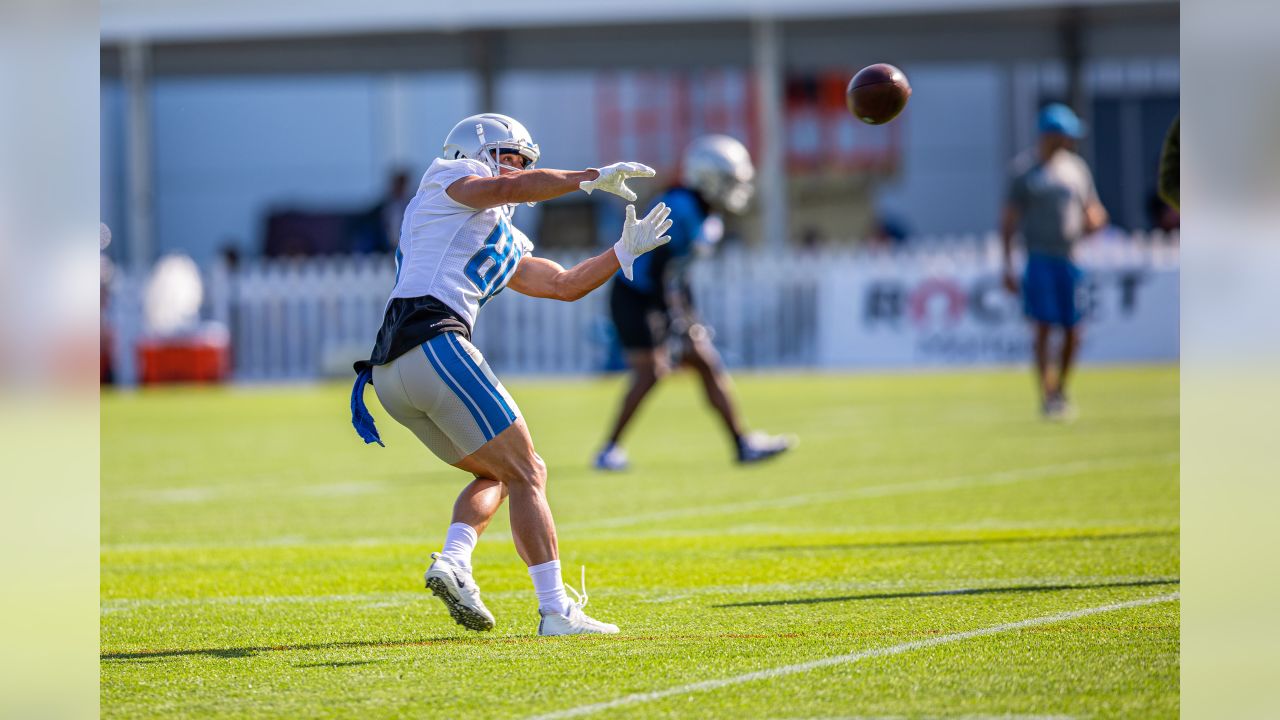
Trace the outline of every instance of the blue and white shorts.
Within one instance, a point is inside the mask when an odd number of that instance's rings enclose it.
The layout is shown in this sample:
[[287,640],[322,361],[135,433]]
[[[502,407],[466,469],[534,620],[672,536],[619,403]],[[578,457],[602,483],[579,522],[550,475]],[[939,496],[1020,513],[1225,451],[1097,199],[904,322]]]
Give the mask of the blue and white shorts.
[[373,385],[381,404],[394,419],[411,430],[430,450],[444,461],[452,464],[473,453],[516,421],[521,416],[515,402],[494,374],[478,349],[462,336],[448,331],[387,363],[373,368]]

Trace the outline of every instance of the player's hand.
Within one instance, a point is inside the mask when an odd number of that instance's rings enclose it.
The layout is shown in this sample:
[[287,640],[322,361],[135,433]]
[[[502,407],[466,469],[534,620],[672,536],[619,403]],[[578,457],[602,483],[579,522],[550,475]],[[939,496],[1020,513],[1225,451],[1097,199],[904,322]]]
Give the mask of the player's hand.
[[628,162],[610,164],[602,168],[592,168],[600,174],[596,180],[584,181],[579,184],[580,189],[589,194],[594,190],[602,190],[618,196],[629,202],[634,202],[638,196],[625,184],[626,180],[633,177],[652,177],[656,174],[654,169],[640,163]]
[[1010,270],[1006,270],[1003,275],[1003,287],[1010,293],[1016,295],[1020,292],[1020,284],[1015,274]]
[[621,238],[614,244],[614,249],[625,277],[629,280],[633,279],[632,268],[635,258],[670,241],[671,237],[665,234],[671,228],[673,223],[668,217],[671,211],[665,204],[660,202],[642,219],[637,219],[634,205],[627,205],[626,218]]

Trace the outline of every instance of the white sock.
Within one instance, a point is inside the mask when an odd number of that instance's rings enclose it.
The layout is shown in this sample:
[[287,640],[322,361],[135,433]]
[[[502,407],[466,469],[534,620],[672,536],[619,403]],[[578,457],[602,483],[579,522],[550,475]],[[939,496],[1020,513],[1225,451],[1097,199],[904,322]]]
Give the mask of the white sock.
[[529,573],[532,579],[539,602],[539,609],[546,613],[552,613],[567,615],[571,606],[570,601],[565,591],[561,575],[560,563],[557,559],[548,562],[529,567]]
[[472,527],[464,523],[454,523],[449,526],[441,554],[454,563],[470,570],[472,552],[478,540],[478,535]]

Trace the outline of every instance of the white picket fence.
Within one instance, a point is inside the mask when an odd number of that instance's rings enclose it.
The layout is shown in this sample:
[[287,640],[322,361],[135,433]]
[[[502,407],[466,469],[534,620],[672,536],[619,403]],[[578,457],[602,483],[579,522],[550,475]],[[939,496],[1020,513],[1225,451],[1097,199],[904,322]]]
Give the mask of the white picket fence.
[[[370,351],[394,277],[390,260],[357,257],[258,263],[221,278],[210,276],[210,316],[226,323],[231,330],[235,376],[241,379],[301,379],[341,373]],[[717,333],[716,341],[731,364],[753,366],[804,365],[813,362],[817,292],[813,274],[824,264],[819,257],[773,258],[735,252],[699,267],[695,275],[700,311]],[[613,343],[606,287],[575,303],[525,297],[507,290],[485,305],[477,322],[473,340],[498,372],[527,374],[579,374],[602,370]],[[560,254],[552,258],[569,267],[584,256]]]
[[[824,361],[822,330],[855,308],[830,306],[831,287],[868,282],[870,278],[926,274],[997,272],[1001,265],[996,238],[956,237],[917,242],[901,250],[832,249],[780,254],[732,249],[695,265],[694,283],[700,315],[714,329],[716,345],[731,367],[811,367]],[[234,377],[244,380],[311,379],[350,372],[351,363],[369,353],[394,276],[392,260],[382,257],[338,257],[319,259],[251,262],[232,274],[215,267],[206,273],[206,317],[226,324],[231,333]],[[602,370],[613,345],[607,311],[608,291],[604,288],[573,304],[529,298],[507,290],[484,306],[473,338],[498,373],[509,374],[580,374]],[[1178,269],[1177,238],[1137,235],[1089,244],[1084,251],[1083,264],[1093,268]],[[138,284],[120,277],[112,301],[123,308],[136,307],[127,296]],[[557,254],[552,258],[569,267],[584,256]]]

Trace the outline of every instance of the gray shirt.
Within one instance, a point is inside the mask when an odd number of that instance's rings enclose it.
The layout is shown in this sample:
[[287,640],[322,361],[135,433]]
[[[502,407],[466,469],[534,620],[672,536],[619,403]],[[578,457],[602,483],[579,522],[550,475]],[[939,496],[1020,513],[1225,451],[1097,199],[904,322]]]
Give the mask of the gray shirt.
[[1019,155],[1012,165],[1008,202],[1020,212],[1022,234],[1028,252],[1070,258],[1073,244],[1083,236],[1086,224],[1085,207],[1097,201],[1097,193],[1089,167],[1077,153],[1059,149],[1047,162],[1041,162],[1035,150]]

